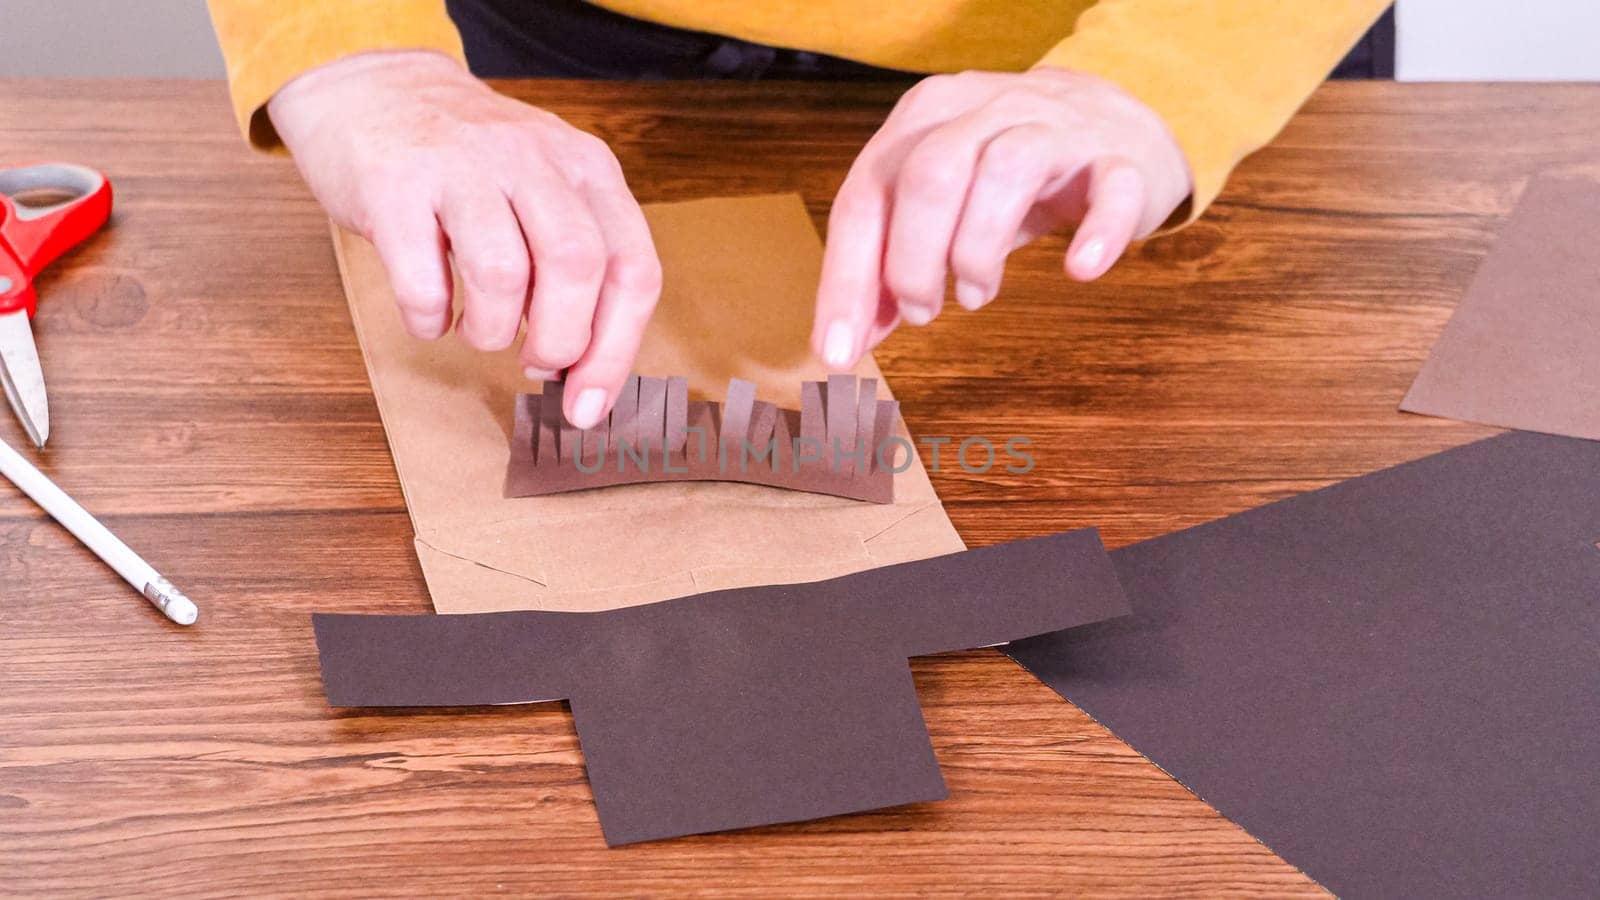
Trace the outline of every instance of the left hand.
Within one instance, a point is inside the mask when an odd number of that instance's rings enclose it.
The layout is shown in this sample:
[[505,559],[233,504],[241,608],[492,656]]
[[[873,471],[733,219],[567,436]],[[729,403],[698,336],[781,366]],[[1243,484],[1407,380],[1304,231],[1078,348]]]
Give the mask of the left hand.
[[906,93],[854,162],[832,206],[812,340],[813,349],[831,370],[846,370],[904,320],[921,326],[941,311],[948,277],[953,276],[960,306],[975,310],[995,298],[1009,252],[1068,224],[1077,226],[1064,262],[1067,275],[1085,282],[1104,274],[1133,240],[1158,228],[1191,193],[1191,177],[1184,156],[1160,116],[1113,84],[1095,76],[1040,66],[1025,73],[972,72],[927,78]]

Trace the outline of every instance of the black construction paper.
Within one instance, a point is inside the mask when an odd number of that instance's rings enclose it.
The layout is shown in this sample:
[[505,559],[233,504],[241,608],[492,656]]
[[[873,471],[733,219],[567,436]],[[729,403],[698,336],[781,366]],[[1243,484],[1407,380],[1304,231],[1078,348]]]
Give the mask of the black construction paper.
[[1016,643],[1007,653],[1288,861],[1339,895],[1351,897],[1600,896],[1600,550],[1600,442],[1513,432],[1117,551],[1113,563],[1136,611],[1131,617]]
[[500,704],[569,698],[605,837],[611,845],[805,819],[944,798],[946,792],[916,700],[907,657],[1004,642],[1124,615],[1128,608],[1097,533],[1089,529],[889,566],[820,582],[735,589],[603,612],[583,613],[533,611],[431,616],[314,615],[327,699],[335,706],[434,706]]

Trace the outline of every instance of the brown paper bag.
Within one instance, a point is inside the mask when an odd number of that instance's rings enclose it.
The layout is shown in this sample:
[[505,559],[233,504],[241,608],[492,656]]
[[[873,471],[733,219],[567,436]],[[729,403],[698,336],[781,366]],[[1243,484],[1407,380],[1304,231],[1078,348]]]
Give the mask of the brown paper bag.
[[[453,336],[430,343],[404,333],[377,253],[361,238],[336,230],[335,245],[352,315],[415,531],[415,546],[438,613],[528,609],[587,611],[642,604],[712,590],[769,583],[811,581],[964,549],[918,460],[896,476],[894,504],[882,505],[743,484],[693,483],[631,485],[552,496],[511,499],[501,498],[516,393],[535,389],[521,375],[512,349],[496,355],[477,352]],[[692,397],[720,400],[731,376],[756,382],[759,397],[796,409],[800,383],[825,375],[810,356],[807,341],[821,257],[820,244],[802,203],[792,195],[662,204],[645,208],[665,271],[666,287],[635,369],[644,375],[688,375]],[[856,374],[878,377],[877,365],[868,357]],[[909,440],[903,421],[896,421],[897,434]]]

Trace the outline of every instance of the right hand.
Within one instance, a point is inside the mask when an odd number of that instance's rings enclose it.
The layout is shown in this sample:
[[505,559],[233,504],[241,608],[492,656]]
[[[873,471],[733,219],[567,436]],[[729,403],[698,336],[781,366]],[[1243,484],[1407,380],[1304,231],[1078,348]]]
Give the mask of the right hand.
[[526,376],[535,380],[552,379],[566,369],[565,415],[576,427],[590,428],[608,412],[626,379],[660,292],[661,270],[647,223],[606,143],[544,111],[497,94],[447,56],[427,51],[384,51],[353,55],[301,74],[275,94],[267,111],[308,184],[334,221],[372,241],[387,270],[406,330],[419,338],[436,339],[452,325],[450,254],[462,278],[459,334],[474,348],[493,352],[511,346],[525,317],[529,330],[519,355]]

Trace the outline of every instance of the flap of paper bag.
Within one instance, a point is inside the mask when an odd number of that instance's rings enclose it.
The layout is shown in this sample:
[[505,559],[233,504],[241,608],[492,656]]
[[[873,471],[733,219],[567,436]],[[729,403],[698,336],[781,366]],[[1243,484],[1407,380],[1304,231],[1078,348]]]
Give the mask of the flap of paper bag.
[[[335,246],[350,308],[416,535],[416,547],[435,607],[441,613],[531,609],[586,611],[628,606],[713,590],[769,583],[810,581],[964,549],[918,460],[897,476],[893,504],[881,505],[744,484],[692,483],[630,485],[569,494],[511,499],[501,498],[515,395],[532,387],[521,375],[513,349],[492,355],[475,351],[453,335],[431,343],[407,336],[395,311],[385,272],[373,248],[358,236],[335,230]],[[802,203],[796,196],[765,196],[653,205],[645,208],[664,268],[665,288],[635,368],[644,375],[688,375],[692,397],[719,398],[733,376],[753,381],[761,398],[796,405],[800,384],[826,375],[809,354],[808,336],[821,257],[820,242]],[[869,356],[856,374],[880,376]],[[897,434],[909,440],[903,421],[896,421]]]

